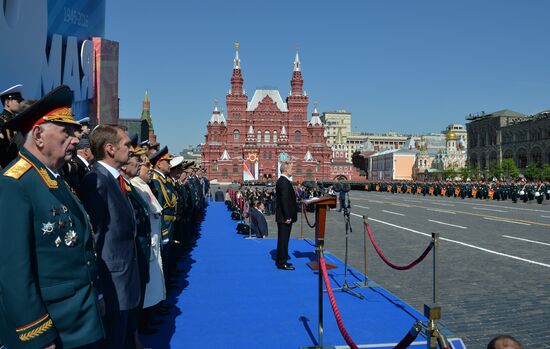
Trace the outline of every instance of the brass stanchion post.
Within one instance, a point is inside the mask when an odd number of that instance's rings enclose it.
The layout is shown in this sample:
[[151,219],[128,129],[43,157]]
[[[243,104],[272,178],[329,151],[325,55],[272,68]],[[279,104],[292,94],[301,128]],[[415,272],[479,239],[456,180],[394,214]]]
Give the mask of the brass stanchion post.
[[367,288],[371,287],[368,283],[368,264],[367,243],[367,233],[368,215],[363,215],[364,231],[364,274],[365,278],[363,283],[359,282],[354,283],[359,287],[362,288]]
[[439,276],[438,275],[438,263],[439,237],[439,233],[432,233],[433,253],[433,296],[432,303],[437,304],[439,300],[439,292],[438,287],[439,289],[438,280]]
[[433,303],[429,305],[425,304],[424,307],[424,314],[428,319],[426,330],[427,344],[427,349],[437,349],[439,341],[439,345],[445,345],[446,341],[445,337],[441,335],[436,323],[436,320],[441,320],[441,306],[438,305],[439,299],[439,274],[438,266],[439,260],[438,256],[439,244],[439,233],[432,233],[433,253],[433,290],[432,299]]

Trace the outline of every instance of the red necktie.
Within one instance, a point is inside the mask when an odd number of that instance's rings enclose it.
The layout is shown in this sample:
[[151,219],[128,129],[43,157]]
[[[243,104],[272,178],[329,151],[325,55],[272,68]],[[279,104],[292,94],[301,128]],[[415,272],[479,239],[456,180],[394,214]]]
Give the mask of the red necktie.
[[119,181],[119,185],[121,189],[125,196],[127,196],[126,183],[125,185],[124,179],[122,175],[121,175],[118,177]]

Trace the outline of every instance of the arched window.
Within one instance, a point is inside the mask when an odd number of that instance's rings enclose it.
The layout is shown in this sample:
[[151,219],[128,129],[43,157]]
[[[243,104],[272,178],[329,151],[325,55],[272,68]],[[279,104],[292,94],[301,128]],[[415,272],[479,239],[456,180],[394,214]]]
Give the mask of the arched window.
[[277,132],[275,129],[273,132],[273,142],[276,143],[277,143],[278,139],[277,138]]
[[264,133],[264,141],[265,143],[269,143],[270,141],[270,133],[267,129]]
[[257,132],[257,142],[260,143],[261,143],[262,135],[262,133],[259,129]]
[[240,137],[240,133],[238,129],[235,129],[233,132],[234,141],[239,141]]
[[228,171],[225,167],[222,171],[222,177],[223,179],[227,179],[228,177]]
[[296,132],[295,130],[294,137],[296,139],[294,139],[297,143],[301,142],[301,132],[297,130]]
[[218,170],[218,166],[217,161],[213,161],[212,171],[215,172],[219,171]]

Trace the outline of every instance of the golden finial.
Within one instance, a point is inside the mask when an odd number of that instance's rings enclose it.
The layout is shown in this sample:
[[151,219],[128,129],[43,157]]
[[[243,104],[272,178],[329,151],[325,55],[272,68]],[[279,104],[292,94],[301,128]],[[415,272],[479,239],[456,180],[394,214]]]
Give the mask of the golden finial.
[[317,101],[314,101],[314,108],[316,108],[318,103]]
[[216,98],[214,98],[214,103],[216,108],[218,105],[218,99]]
[[240,44],[237,40],[235,43],[235,49],[238,50],[240,45]]

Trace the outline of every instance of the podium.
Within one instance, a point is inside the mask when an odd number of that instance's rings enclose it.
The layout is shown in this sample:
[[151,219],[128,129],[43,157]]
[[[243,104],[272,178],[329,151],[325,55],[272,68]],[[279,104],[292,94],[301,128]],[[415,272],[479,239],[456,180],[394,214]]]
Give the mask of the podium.
[[[302,347],[302,349],[333,349],[335,346],[324,346],[323,341],[323,277],[319,266],[320,264],[320,260],[324,255],[324,242],[326,223],[326,215],[328,207],[335,208],[336,206],[336,197],[321,197],[304,201],[305,204],[311,204],[315,205],[315,219],[316,257],[316,261],[309,262],[308,265],[312,270],[318,270],[318,345],[311,347]],[[332,269],[337,266],[327,263],[326,262],[327,269]]]
[[[316,260],[308,262],[307,265],[313,270],[319,270],[319,265],[320,253],[324,248],[324,241],[326,226],[326,216],[328,208],[336,208],[336,197],[329,196],[329,197],[314,198],[309,200],[305,200],[303,204],[310,205],[315,205],[315,230]],[[327,269],[332,269],[336,268],[335,264],[326,263]]]

